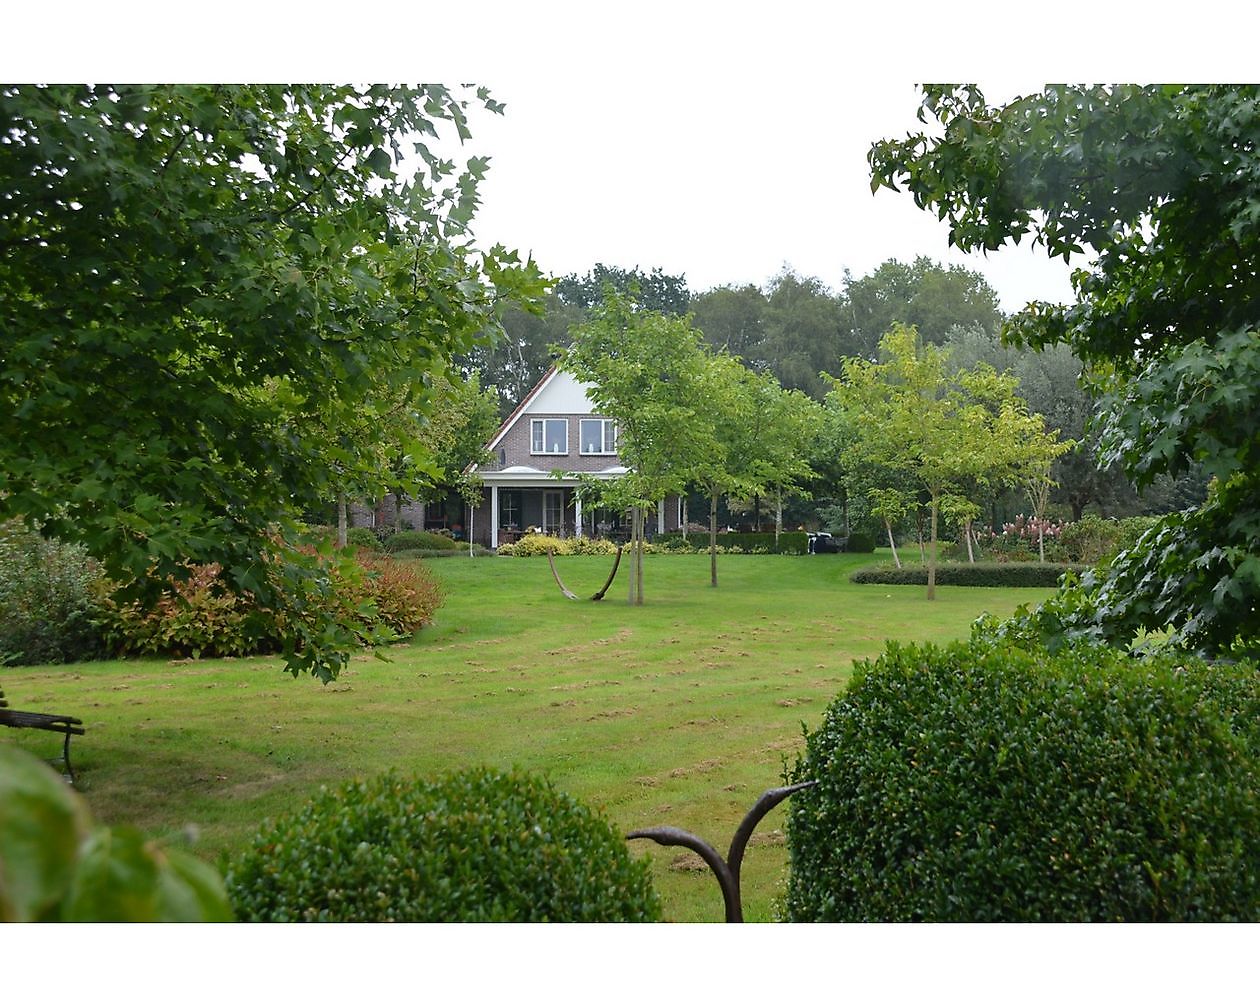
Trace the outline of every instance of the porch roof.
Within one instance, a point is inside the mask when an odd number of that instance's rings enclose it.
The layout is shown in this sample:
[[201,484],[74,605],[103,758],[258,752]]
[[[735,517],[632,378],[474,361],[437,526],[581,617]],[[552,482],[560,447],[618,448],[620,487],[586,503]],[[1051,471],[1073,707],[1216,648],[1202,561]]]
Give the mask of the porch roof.
[[500,470],[479,473],[485,486],[540,487],[570,487],[579,485],[581,477],[602,480],[611,480],[625,475],[630,471],[623,466],[613,466],[604,470],[579,474],[567,473],[560,477],[553,476],[552,471],[517,465]]

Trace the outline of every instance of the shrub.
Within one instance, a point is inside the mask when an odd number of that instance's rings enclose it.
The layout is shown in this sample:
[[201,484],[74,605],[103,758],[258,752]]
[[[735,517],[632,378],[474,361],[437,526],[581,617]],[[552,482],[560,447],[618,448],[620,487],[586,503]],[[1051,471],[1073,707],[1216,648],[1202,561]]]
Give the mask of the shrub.
[[808,551],[808,534],[804,532],[789,531],[780,533],[777,546],[774,533],[718,533],[717,544],[730,553],[742,552],[749,553],[757,552],[802,555]]
[[[154,591],[146,591],[143,585],[128,586],[130,598],[111,601],[103,611],[102,625],[108,643],[121,654],[169,654],[192,657],[239,656],[275,651],[282,645],[285,617],[259,605],[252,594],[230,589],[218,564],[188,565],[184,578],[172,576]],[[423,565],[363,554],[355,560],[330,558],[326,563],[326,595],[301,601],[303,606],[315,605],[331,609],[344,626],[362,619],[366,606],[371,606],[376,616],[366,618],[377,636],[358,636],[361,644],[381,644],[381,639],[409,637],[430,621],[442,600],[441,588]]]
[[537,533],[528,533],[514,543],[505,543],[498,548],[498,555],[523,557],[544,556],[549,552],[557,556],[576,555],[610,555],[616,552],[616,545],[606,539],[592,539],[584,537],[563,538]]
[[399,637],[409,637],[429,623],[443,600],[441,588],[426,567],[417,562],[404,563],[382,557],[378,558],[360,558],[360,563],[368,575],[360,582],[347,584],[344,591],[351,604],[369,602],[375,606],[375,620]]
[[847,539],[845,550],[850,553],[873,553],[875,549],[875,539],[873,535],[863,532],[852,532]]
[[785,910],[793,921],[1130,921],[1255,920],[1260,911],[1260,770],[1256,716],[1260,711],[1260,678],[1254,668],[1215,666],[1184,657],[1138,660],[1120,651],[1028,651],[980,637],[947,647],[891,645],[875,662],[858,662],[848,690],[830,706],[791,775],[821,783],[794,797],[787,821],[791,870]]
[[460,549],[460,544],[447,536],[425,531],[414,530],[394,533],[384,540],[384,549],[392,555],[405,550],[455,551]]
[[[224,580],[221,564],[187,564],[185,577],[170,576],[155,598],[150,593],[124,600],[121,596],[108,604],[102,626],[110,646],[120,653],[145,654],[170,654],[184,657],[239,656],[276,650],[280,637],[276,614],[259,606],[251,593],[235,593]],[[141,595],[140,586],[128,586],[130,595]]]
[[390,773],[373,780],[352,782],[333,792],[324,790],[297,812],[264,825],[248,851],[234,861],[227,874],[228,890],[239,918],[252,921],[431,922],[651,921],[659,918],[659,900],[651,885],[648,859],[633,859],[622,837],[604,819],[537,776],[475,768],[427,782]]
[[4,659],[0,664],[63,663],[100,657],[104,652],[104,642],[98,626],[107,586],[98,565],[81,546],[43,537],[12,520],[0,524],[0,654]]
[[373,529],[362,527],[348,528],[346,538],[347,546],[375,552],[381,550],[381,540]]
[[1157,517],[1141,516],[1119,519],[1105,519],[1097,515],[1087,514],[1078,521],[1065,525],[1060,535],[1061,546],[1066,560],[1073,562],[1092,565],[1111,561],[1120,551],[1133,547],[1141,535],[1156,523]]
[[[1026,588],[1031,587],[1056,587],[1064,573],[1083,569],[1078,565],[1027,563],[1011,563],[941,564],[936,567],[936,584],[941,585]],[[881,564],[860,569],[850,574],[850,580],[860,584],[927,585],[928,567],[921,565],[906,565],[901,568]]]

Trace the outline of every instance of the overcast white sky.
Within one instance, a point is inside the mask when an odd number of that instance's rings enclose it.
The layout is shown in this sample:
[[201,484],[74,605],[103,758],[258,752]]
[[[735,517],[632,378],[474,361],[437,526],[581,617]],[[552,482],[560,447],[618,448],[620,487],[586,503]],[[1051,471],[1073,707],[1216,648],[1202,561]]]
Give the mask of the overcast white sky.
[[1068,268],[1027,247],[964,257],[947,246],[945,227],[904,194],[870,193],[865,157],[871,142],[914,129],[920,80],[977,80],[995,99],[1036,90],[1047,80],[1254,79],[1255,11],[1220,0],[1203,0],[1174,22],[1159,5],[1066,0],[1029,9],[1007,2],[867,4],[685,0],[628,3],[534,2],[328,4],[231,0],[185,10],[165,2],[71,3],[6,11],[11,37],[25,43],[6,53],[10,80],[471,80],[486,84],[507,107],[504,117],[477,116],[469,152],[492,158],[476,228],[481,244],[500,242],[530,253],[550,273],[585,272],[597,262],[684,274],[693,292],[724,284],[765,283],[786,265],[839,289],[846,269],[861,277],[889,257],[963,263],[987,276],[1009,312],[1031,299],[1069,300]]

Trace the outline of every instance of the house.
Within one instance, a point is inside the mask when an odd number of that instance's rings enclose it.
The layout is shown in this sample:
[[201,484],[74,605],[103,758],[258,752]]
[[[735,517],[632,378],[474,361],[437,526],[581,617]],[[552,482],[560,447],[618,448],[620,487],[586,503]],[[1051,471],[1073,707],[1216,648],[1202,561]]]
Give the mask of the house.
[[[624,514],[584,507],[578,492],[580,476],[603,480],[613,480],[627,472],[617,452],[617,427],[613,420],[597,412],[589,396],[590,386],[553,366],[504,422],[487,445],[492,461],[471,468],[484,481],[480,501],[472,510],[469,539],[491,548],[513,541],[531,527],[559,537],[579,536],[621,538],[628,536],[628,519]],[[682,503],[672,494],[649,517],[648,529],[661,534],[681,528]]]

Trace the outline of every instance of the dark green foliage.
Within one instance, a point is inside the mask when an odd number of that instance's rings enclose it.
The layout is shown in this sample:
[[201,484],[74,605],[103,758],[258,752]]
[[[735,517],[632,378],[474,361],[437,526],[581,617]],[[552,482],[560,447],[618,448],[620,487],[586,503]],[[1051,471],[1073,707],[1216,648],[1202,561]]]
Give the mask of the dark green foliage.
[[535,775],[476,768],[425,781],[390,773],[370,781],[354,781],[333,792],[325,790],[298,811],[262,828],[251,849],[236,859],[227,876],[230,897],[242,921],[571,922],[658,920],[659,900],[651,885],[648,859],[633,860],[623,839],[603,818]]
[[564,304],[590,311],[599,305],[609,287],[632,302],[638,310],[682,316],[687,310],[690,297],[684,276],[666,275],[660,267],[653,268],[649,274],[636,267],[628,269],[597,263],[593,269],[584,276],[569,274],[559,279],[555,286],[555,293]]
[[64,663],[101,657],[105,647],[97,626],[107,588],[99,568],[83,547],[39,536],[16,521],[0,523],[0,664]]
[[873,553],[875,548],[875,537],[869,533],[863,532],[851,532],[847,538],[846,547],[846,552],[855,553]]
[[[474,155],[459,165],[438,155],[449,140],[466,139],[469,108],[502,109],[483,89],[444,86],[195,85],[0,86],[0,324],[0,517],[29,516],[48,534],[80,543],[119,581],[176,573],[184,563],[220,563],[232,584],[274,606],[320,590],[319,572],[292,551],[283,563],[284,598],[261,581],[256,561],[276,529],[292,534],[297,515],[345,489],[383,485],[391,474],[376,425],[362,419],[427,412],[431,378],[496,324],[503,303],[542,294],[537,268],[500,248],[476,250],[467,231],[487,161]],[[290,671],[335,677],[354,631],[299,610],[286,625],[285,654]]]
[[452,551],[460,549],[460,544],[448,537],[437,533],[416,530],[397,532],[385,539],[384,548],[388,553],[397,554],[404,550],[425,550]]
[[848,691],[832,704],[791,776],[821,783],[794,797],[787,821],[791,867],[786,910],[794,921],[1253,921],[1260,916],[1260,777],[1256,726],[1260,705],[1260,677],[1251,666],[1214,666],[1182,656],[1140,661],[1118,651],[1077,649],[1052,655],[979,638],[945,648],[891,645],[875,662],[859,662]]
[[377,552],[381,546],[381,541],[376,532],[372,529],[364,527],[355,527],[347,530],[346,541],[348,546]]
[[[1029,562],[1025,563],[1007,563],[943,564],[936,568],[936,584],[981,587],[1056,587],[1066,572],[1080,572],[1082,567],[1073,565]],[[856,570],[850,577],[851,581],[861,584],[926,585],[928,580],[928,569],[921,565],[906,565],[899,569],[893,566],[879,565]]]

